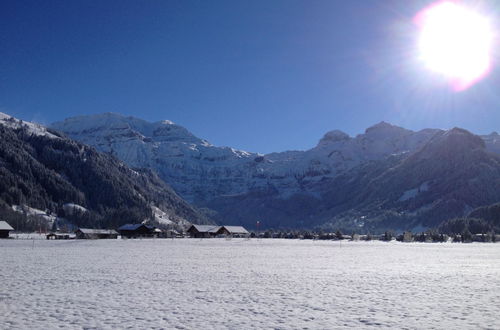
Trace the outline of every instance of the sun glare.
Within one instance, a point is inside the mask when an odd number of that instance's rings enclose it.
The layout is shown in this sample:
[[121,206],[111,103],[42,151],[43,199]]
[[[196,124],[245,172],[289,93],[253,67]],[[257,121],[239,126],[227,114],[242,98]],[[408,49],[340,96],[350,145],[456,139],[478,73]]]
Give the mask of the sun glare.
[[458,91],[465,90],[483,77],[489,72],[491,65],[491,51],[493,39],[493,33],[488,19],[480,14],[453,1],[441,1],[424,9],[416,15],[415,20],[420,29],[420,34],[418,43],[419,57],[425,64],[428,69],[444,76],[449,79],[454,90]]

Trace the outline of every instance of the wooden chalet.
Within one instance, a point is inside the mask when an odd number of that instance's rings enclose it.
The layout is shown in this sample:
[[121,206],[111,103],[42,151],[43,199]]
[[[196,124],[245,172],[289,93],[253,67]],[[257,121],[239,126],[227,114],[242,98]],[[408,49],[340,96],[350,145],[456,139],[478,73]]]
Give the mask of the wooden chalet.
[[76,234],[76,238],[81,239],[116,239],[118,236],[118,232],[114,230],[102,229],[78,228],[75,233]]
[[217,235],[220,235],[234,237],[248,237],[251,235],[250,234],[244,227],[240,226],[223,226],[217,231]]
[[122,237],[131,238],[149,238],[158,237],[161,231],[157,231],[155,227],[143,224],[127,224],[118,228],[118,231]]
[[242,226],[224,226],[202,225],[192,225],[186,232],[193,238],[207,238],[220,236],[243,237],[249,237],[250,233]]
[[5,221],[0,221],[0,238],[9,238],[9,232],[15,230]]
[[219,231],[221,227],[220,226],[206,225],[197,225],[193,224],[188,228],[187,233],[193,238],[208,238],[217,236],[217,232]]

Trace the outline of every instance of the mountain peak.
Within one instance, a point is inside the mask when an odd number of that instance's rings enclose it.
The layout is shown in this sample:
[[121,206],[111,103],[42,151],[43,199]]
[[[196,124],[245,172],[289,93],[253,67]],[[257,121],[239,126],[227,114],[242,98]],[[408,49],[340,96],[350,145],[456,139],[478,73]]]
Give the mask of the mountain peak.
[[373,138],[380,139],[390,138],[401,135],[406,135],[412,133],[412,131],[406,129],[398,126],[393,125],[384,121],[380,122],[370,127],[365,130],[365,134]]
[[321,138],[321,139],[318,144],[318,146],[332,143],[345,140],[349,140],[350,136],[344,132],[340,130],[333,130],[328,132]]
[[394,127],[397,127],[393,125],[384,121],[382,121],[380,122],[375,124],[367,128],[365,132],[376,129],[386,129]]
[[[64,132],[74,137],[81,135],[88,135],[88,132],[92,132],[92,138],[99,136],[110,136],[110,132],[117,136],[121,135],[126,139],[132,136],[152,138],[156,141],[183,141],[187,143],[203,143],[203,141],[195,136],[183,127],[175,124],[169,120],[164,120],[152,123],[142,119],[131,116],[125,116],[120,114],[109,112],[68,118],[63,121],[54,123],[50,127]],[[86,139],[85,142],[90,143]]]
[[479,147],[484,147],[484,141],[478,136],[472,133],[465,129],[457,127],[444,131],[440,139],[442,141],[458,143],[460,142],[463,143],[468,143],[472,145],[475,145]]
[[480,137],[464,129],[456,127],[435,135],[421,151],[420,153],[417,153],[418,157],[438,159],[443,157],[453,159],[458,156],[463,157],[464,155],[468,155],[478,150],[484,150],[486,147],[484,140]]

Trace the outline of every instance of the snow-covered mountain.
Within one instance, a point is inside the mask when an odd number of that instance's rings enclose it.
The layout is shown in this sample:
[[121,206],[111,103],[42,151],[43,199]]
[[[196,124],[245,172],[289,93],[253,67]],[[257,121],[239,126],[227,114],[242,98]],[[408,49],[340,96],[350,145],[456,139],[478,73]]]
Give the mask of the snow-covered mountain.
[[29,134],[37,136],[44,136],[50,138],[60,138],[41,124],[23,121],[4,113],[0,112],[0,125],[13,129],[22,129]]
[[94,146],[101,151],[113,154],[131,166],[136,167],[155,169],[164,180],[171,183],[176,191],[183,197],[191,201],[213,195],[237,193],[245,191],[246,185],[250,178],[248,172],[245,167],[252,164],[259,155],[233,149],[216,147],[204,140],[197,138],[184,128],[167,120],[154,123],[150,123],[140,119],[110,113],[106,114],[71,118],[61,122],[52,124],[51,127],[65,133],[70,137],[86,144]]
[[[52,124],[50,128],[63,132],[72,138],[112,154],[134,167],[152,168],[184,198],[198,206],[211,209],[215,218],[226,223],[243,224],[252,227],[258,218],[270,227],[316,226],[345,211],[340,201],[350,193],[341,196],[331,191],[344,191],[343,187],[353,182],[367,184],[399,163],[422,150],[438,136],[445,135],[448,131],[437,129],[426,129],[415,132],[383,122],[370,127],[362,134],[352,137],[339,130],[328,131],[314,148],[304,151],[289,151],[266,154],[257,154],[226,147],[219,147],[195,136],[186,129],[167,120],[153,123],[136,118],[110,113],[76,117]],[[495,133],[477,138],[484,144],[484,152],[500,152],[500,137]],[[397,191],[402,189],[402,201],[413,199],[413,187],[398,187]],[[356,186],[352,191],[358,194],[363,187]],[[424,182],[420,182],[424,185],[421,190],[428,189]],[[409,172],[401,175],[412,176]]]
[[455,128],[437,134],[419,150],[401,159],[395,159],[383,166],[379,164],[368,164],[334,180],[328,192],[322,198],[331,201],[329,215],[334,215],[331,223],[337,226],[354,227],[362,219],[363,223],[373,227],[398,227],[408,229],[419,227],[435,227],[445,219],[465,216],[478,207],[495,203],[500,201],[500,155],[488,151],[484,139],[463,129]]
[[99,150],[110,153],[134,167],[143,167],[152,168],[183,197],[191,202],[200,203],[222,195],[234,195],[262,189],[274,189],[284,198],[299,192],[313,193],[311,186],[327,177],[333,177],[366,161],[382,159],[392,154],[410,152],[418,148],[435,134],[438,130],[425,130],[414,132],[382,122],[367,129],[365,133],[353,138],[338,130],[326,133],[315,148],[305,151],[288,151],[264,155],[212,145],[207,141],[196,137],[184,128],[169,121],[150,123],[143,120],[111,113],[76,117],[52,124],[52,128],[63,132],[72,138],[95,147]]
[[196,223],[209,221],[195,209],[181,198],[162,180],[149,169],[132,169],[122,162],[113,157],[70,139],[57,132],[37,124],[22,121],[0,112],[0,218],[7,219],[25,214],[14,222],[24,224],[25,229],[29,228],[29,216],[43,218],[48,224],[58,216],[64,216],[76,225],[98,227],[115,227],[126,222],[150,221],[164,225],[185,226],[191,221]]

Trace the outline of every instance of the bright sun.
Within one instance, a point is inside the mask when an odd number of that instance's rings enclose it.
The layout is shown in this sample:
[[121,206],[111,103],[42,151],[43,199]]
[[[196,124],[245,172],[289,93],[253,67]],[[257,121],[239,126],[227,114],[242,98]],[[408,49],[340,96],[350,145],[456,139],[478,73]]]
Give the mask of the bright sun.
[[491,51],[493,40],[493,33],[488,19],[476,12],[451,1],[441,1],[423,10],[416,15],[415,20],[420,29],[420,35],[418,43],[419,54],[420,58],[429,69],[446,77],[450,80],[453,88],[458,91],[466,89],[483,77],[489,72],[491,64]]

